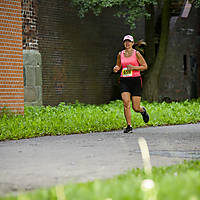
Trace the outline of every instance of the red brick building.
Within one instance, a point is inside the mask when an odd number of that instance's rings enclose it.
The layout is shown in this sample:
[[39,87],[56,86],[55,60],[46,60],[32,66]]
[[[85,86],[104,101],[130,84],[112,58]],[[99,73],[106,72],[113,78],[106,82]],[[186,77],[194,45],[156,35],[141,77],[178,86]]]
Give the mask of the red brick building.
[[22,113],[23,115],[24,109],[24,93],[23,70],[23,64],[22,41],[22,25],[21,4],[21,0],[0,0],[0,110],[6,107],[13,111],[17,113]]

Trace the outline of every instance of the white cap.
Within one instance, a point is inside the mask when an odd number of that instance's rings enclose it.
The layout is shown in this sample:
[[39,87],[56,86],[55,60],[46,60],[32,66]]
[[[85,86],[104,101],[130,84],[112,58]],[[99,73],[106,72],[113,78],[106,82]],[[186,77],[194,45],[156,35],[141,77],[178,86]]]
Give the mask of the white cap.
[[134,42],[134,40],[132,36],[130,35],[126,35],[125,37],[124,35],[123,41],[127,40],[131,40],[129,41]]

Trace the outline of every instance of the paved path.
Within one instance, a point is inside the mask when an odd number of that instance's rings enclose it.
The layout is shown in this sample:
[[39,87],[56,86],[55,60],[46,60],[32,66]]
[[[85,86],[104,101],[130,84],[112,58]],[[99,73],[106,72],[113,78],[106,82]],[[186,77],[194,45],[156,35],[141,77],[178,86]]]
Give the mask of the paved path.
[[17,191],[34,189],[40,187],[45,187],[61,183],[65,183],[92,180],[96,178],[106,178],[126,172],[129,169],[136,167],[143,167],[138,141],[138,137],[144,137],[149,145],[152,165],[156,166],[169,165],[179,163],[187,159],[200,159],[200,124],[171,126],[159,127],[139,128],[130,134],[125,134],[121,131],[117,131],[100,133],[94,133],[78,135],[51,136],[14,141],[8,141],[0,142],[0,195]]

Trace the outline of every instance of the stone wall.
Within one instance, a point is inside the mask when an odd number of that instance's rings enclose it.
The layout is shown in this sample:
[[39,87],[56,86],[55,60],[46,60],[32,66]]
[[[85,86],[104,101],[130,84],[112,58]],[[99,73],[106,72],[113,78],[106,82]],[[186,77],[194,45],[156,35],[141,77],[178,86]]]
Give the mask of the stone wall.
[[168,49],[166,53],[166,59],[160,79],[160,99],[183,100],[187,99],[196,98],[200,96],[200,55],[199,51],[200,47],[200,27],[199,23],[200,15],[200,9],[192,8],[188,17],[186,18],[180,17],[180,16],[172,18],[171,21],[169,40]]
[[24,114],[24,94],[23,73],[22,37],[22,27],[21,4],[21,0],[14,0],[10,1],[6,0],[0,0],[0,111],[5,107],[14,112]]
[[41,56],[39,52],[35,50],[23,50],[23,54],[24,76],[24,100],[26,105],[30,105],[33,106],[38,105],[42,105],[42,81],[41,62]]
[[[113,11],[110,9],[105,10],[101,16],[97,17],[91,14],[87,15],[86,18],[80,19],[77,15],[77,10],[70,6],[70,1],[62,0],[57,1],[53,0],[44,0],[39,2],[39,48],[42,58],[43,96],[43,105],[56,105],[62,102],[74,102],[77,100],[84,103],[93,103],[97,104],[109,102],[113,98],[114,86],[113,82],[118,75],[112,74],[112,69],[116,62],[117,53],[122,49],[122,39],[125,34],[130,33],[129,27],[125,25],[124,20],[113,16]],[[139,39],[143,38],[143,31],[141,31],[139,36],[136,34]],[[142,29],[142,23],[138,30]]]

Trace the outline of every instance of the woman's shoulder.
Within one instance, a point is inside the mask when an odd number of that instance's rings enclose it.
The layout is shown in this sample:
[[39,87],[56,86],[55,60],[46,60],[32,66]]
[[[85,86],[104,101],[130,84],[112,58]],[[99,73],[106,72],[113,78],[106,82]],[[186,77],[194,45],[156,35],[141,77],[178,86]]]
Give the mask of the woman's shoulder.
[[118,52],[118,55],[121,56],[121,54],[125,51],[123,50],[122,50]]
[[137,50],[135,50],[136,55],[139,56],[142,54]]
[[139,52],[137,50],[133,48],[133,52],[136,54]]

